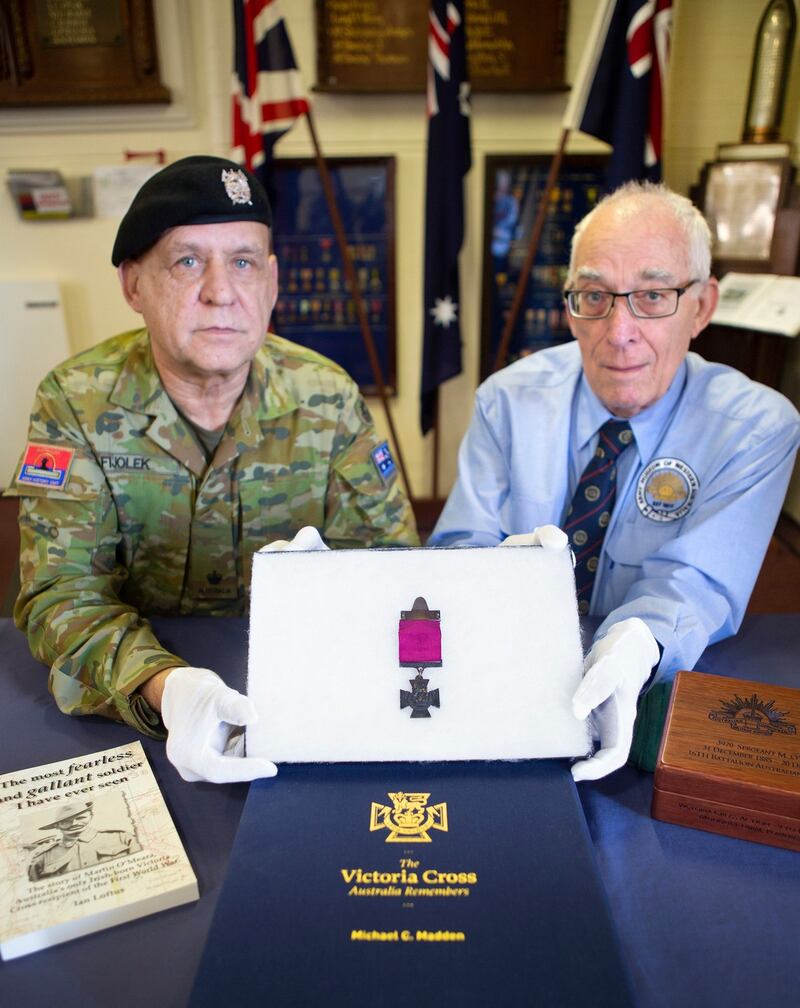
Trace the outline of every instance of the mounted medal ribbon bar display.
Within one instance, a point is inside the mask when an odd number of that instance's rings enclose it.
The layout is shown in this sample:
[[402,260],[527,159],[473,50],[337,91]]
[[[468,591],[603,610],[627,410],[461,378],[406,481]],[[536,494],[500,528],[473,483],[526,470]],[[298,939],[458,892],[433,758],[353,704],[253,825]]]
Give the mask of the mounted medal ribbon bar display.
[[[274,329],[284,337],[308,347],[339,363],[367,395],[378,392],[345,276],[345,272],[315,160],[277,158],[272,167],[274,192],[270,193],[274,215],[274,243],[281,271],[281,287],[273,316]],[[395,267],[394,192],[395,161],[394,157],[328,158],[331,180],[383,375],[389,392],[394,395],[396,388]]]

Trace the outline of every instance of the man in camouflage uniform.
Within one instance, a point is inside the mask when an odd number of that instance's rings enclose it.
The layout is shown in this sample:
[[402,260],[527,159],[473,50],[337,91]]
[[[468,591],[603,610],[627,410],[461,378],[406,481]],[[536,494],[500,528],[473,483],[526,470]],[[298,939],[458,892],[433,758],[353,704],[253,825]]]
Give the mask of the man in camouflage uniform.
[[[240,615],[247,610],[252,553],[273,540],[290,538],[304,526],[316,527],[331,547],[417,545],[412,513],[399,485],[387,445],[378,441],[371,418],[354,384],[339,367],[311,351],[266,333],[277,294],[277,264],[269,250],[271,215],[266,195],[255,177],[222,158],[195,157],[168,166],[145,183],[120,226],[112,257],[128,304],[142,314],[147,327],[115,337],[55,368],[41,384],[32,412],[29,440],[11,492],[20,497],[21,590],[15,609],[16,624],[27,633],[33,655],[51,667],[50,687],[61,709],[70,714],[97,713],[123,720],[145,733],[164,735],[161,707],[163,684],[186,662],[162,648],[141,613]],[[182,764],[167,752],[187,778],[230,779],[231,774],[262,776],[265,767],[226,758],[224,771]],[[200,677],[182,676],[188,692],[172,708],[191,709]]]

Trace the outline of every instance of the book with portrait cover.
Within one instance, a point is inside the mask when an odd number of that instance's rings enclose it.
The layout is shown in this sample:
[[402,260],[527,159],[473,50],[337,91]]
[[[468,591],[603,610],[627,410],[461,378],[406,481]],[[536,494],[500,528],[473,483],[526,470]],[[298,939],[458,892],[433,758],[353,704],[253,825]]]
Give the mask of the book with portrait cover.
[[633,1004],[627,972],[576,788],[566,761],[282,765],[276,778],[252,783],[191,997],[191,1008],[305,1005],[434,1008],[443,1005],[591,1005],[595,1008],[623,1008]]
[[198,899],[197,881],[139,741],[122,746],[0,776],[0,953],[6,961],[98,930]]

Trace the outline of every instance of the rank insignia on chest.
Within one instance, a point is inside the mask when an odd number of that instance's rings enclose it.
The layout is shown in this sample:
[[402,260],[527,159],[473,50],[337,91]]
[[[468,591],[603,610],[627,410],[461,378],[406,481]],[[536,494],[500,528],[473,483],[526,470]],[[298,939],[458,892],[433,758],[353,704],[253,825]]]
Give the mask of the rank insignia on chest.
[[399,664],[401,668],[415,668],[418,674],[409,681],[412,690],[400,690],[400,709],[411,707],[411,718],[430,718],[429,706],[440,707],[438,688],[429,692],[427,687],[430,680],[423,677],[425,668],[442,667],[440,610],[429,610],[426,599],[418,597],[414,602],[411,610],[401,612],[398,630]]

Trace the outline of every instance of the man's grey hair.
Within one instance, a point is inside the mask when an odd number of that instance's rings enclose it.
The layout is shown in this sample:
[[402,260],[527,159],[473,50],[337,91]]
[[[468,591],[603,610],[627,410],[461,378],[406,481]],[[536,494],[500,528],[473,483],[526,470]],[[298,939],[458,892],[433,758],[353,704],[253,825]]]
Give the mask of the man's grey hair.
[[701,212],[688,198],[672,191],[663,185],[649,182],[629,181],[606,196],[578,223],[573,234],[568,277],[566,287],[572,287],[576,279],[575,262],[576,250],[581,237],[597,213],[605,207],[612,207],[619,203],[630,202],[632,210],[646,212],[652,208],[652,201],[656,200],[664,210],[670,213],[685,235],[689,268],[692,279],[703,281],[709,280],[711,269],[711,234],[707,223]]

